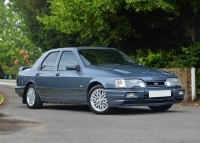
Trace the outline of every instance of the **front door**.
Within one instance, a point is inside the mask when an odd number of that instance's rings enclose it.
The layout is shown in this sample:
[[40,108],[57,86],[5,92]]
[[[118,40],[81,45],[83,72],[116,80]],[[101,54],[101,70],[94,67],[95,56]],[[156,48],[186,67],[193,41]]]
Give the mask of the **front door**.
[[73,64],[78,65],[78,62],[76,57],[74,53],[70,51],[64,51],[61,56],[57,69],[54,74],[55,79],[54,86],[54,96],[63,102],[74,101],[75,101],[78,99],[80,99],[80,78],[79,71],[75,70],[66,70],[66,65],[69,64]]

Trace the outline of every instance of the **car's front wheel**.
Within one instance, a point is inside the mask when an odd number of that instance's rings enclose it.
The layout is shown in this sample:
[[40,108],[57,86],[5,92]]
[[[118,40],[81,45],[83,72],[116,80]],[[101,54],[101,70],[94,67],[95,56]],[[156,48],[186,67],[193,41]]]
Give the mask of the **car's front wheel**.
[[149,106],[149,108],[155,111],[166,111],[172,107],[174,105],[172,104],[168,104],[170,105],[157,106]]
[[105,114],[110,113],[111,109],[108,104],[106,92],[103,86],[101,85],[97,85],[95,86],[89,91],[88,102],[90,108],[94,113],[99,114]]
[[31,85],[29,85],[26,91],[26,96],[27,106],[31,109],[37,109],[42,107],[43,103],[40,99],[38,92],[36,88],[32,83]]

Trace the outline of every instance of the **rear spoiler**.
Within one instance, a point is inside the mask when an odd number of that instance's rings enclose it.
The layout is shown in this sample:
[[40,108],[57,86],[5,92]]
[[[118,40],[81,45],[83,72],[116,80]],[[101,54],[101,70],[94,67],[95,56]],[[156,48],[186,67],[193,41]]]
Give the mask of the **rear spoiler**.
[[21,71],[31,68],[31,66],[23,66],[19,68],[19,71]]

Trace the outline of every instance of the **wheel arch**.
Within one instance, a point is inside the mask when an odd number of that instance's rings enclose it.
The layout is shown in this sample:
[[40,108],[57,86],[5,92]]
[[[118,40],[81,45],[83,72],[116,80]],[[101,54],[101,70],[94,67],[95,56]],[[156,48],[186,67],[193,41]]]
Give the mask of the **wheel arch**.
[[87,92],[87,97],[89,93],[89,92],[94,86],[98,85],[102,85],[103,87],[103,84],[99,82],[95,81],[96,82],[92,82],[88,87]]
[[23,99],[23,103],[26,104],[27,103],[26,98],[26,93],[28,86],[32,84],[35,85],[33,82],[28,82],[26,85],[25,90],[24,88]]

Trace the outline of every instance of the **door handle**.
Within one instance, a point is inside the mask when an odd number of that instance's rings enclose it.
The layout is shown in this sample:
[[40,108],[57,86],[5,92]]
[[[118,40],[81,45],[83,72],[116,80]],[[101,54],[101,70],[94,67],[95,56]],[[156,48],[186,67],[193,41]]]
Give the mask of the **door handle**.
[[41,73],[36,73],[36,76],[39,76],[40,74]]
[[61,73],[56,73],[56,76],[59,76],[60,74]]

